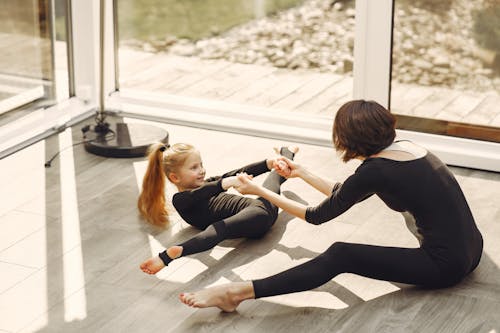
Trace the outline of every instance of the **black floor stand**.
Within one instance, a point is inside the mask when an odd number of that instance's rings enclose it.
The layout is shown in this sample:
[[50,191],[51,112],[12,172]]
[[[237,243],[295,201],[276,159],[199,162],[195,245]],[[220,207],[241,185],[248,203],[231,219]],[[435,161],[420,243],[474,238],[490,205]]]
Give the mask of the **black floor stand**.
[[146,155],[148,147],[153,143],[160,142],[168,145],[169,139],[169,132],[159,127],[144,124],[130,123],[124,123],[119,117],[111,116],[107,116],[105,122],[84,126],[82,129],[85,141],[85,148],[87,152],[106,157],[128,158],[137,157],[142,157]]

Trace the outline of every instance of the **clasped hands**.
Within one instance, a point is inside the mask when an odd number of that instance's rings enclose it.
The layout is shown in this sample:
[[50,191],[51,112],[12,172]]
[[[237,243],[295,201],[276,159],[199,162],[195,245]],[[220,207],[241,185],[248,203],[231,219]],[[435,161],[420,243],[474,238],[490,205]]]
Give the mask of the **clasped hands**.
[[[236,176],[236,180],[232,185],[239,193],[244,194],[251,194],[258,195],[261,188],[261,186],[253,182],[253,176],[245,173],[241,173]],[[279,157],[274,160],[273,165],[273,169],[281,176],[287,178],[296,177],[295,171],[297,167],[292,161],[284,157]]]

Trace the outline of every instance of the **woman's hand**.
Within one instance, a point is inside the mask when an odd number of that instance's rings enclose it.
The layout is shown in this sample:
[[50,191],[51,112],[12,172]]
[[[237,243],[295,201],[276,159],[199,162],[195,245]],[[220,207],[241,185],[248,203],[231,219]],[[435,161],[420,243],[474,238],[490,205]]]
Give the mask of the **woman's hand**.
[[240,185],[234,187],[239,193],[244,194],[253,194],[258,195],[259,189],[260,191],[260,186],[256,184],[252,181],[253,177],[252,176],[245,173],[241,173],[236,176],[237,177],[239,182],[240,182]]
[[275,163],[274,161],[273,167],[279,175],[283,177],[288,178],[300,177],[300,173],[301,167],[296,163],[286,158],[281,156],[281,157],[276,158]]

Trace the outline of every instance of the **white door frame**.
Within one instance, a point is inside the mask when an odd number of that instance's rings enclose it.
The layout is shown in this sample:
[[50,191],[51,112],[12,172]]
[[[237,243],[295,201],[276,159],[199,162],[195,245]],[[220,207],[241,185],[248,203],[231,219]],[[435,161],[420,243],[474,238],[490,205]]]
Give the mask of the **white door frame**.
[[[387,107],[390,101],[391,60],[392,44],[391,46],[394,0],[356,0],[356,20],[354,54],[354,79],[353,96],[357,99],[363,99],[374,100]],[[420,143],[438,155],[447,164],[459,166],[500,172],[500,144],[490,142],[423,133],[403,130],[397,130],[398,138],[411,140]]]
[[[353,97],[374,100],[385,106],[389,105],[393,0],[356,0],[356,25],[355,29]],[[61,111],[61,119],[53,120],[51,125],[54,130],[62,128],[72,120],[78,118],[96,108],[99,90],[99,0],[73,0],[72,4],[75,90],[76,98],[80,103],[71,103],[72,107],[71,111]],[[500,144],[488,142],[428,134],[424,133],[398,130],[398,137],[410,139],[420,143],[433,151],[447,163],[454,165],[500,172]],[[108,99],[109,94],[115,90],[115,74],[113,6],[112,0],[106,0],[105,61],[105,82],[106,100],[129,111],[135,108],[127,106],[127,100],[121,103],[119,93]],[[177,121],[189,126],[204,127],[217,126],[210,123],[204,111],[199,109],[199,105],[193,106],[190,111],[191,119],[184,119],[185,113],[176,111],[176,104],[167,99],[163,101],[168,107],[163,112],[165,121]],[[270,120],[261,119],[263,125],[270,129],[264,134],[277,138],[295,139],[288,134],[293,133],[294,123],[283,120],[287,130],[279,132],[282,126],[277,128],[275,133],[271,133]],[[239,127],[219,129],[239,133],[260,135],[258,122],[251,122],[255,125],[254,130],[247,127],[243,130]],[[314,140],[318,144],[331,145],[331,137],[327,130]],[[154,102],[161,109],[152,110],[153,118],[158,121],[162,121],[161,102]],[[302,131],[317,125],[317,120],[303,119]],[[137,113],[137,117],[148,117],[143,113]],[[182,110],[190,109],[190,106],[182,105]],[[151,104],[151,101],[145,100],[143,105]],[[297,142],[305,139],[302,137],[296,137]],[[242,116],[233,115],[237,118]]]

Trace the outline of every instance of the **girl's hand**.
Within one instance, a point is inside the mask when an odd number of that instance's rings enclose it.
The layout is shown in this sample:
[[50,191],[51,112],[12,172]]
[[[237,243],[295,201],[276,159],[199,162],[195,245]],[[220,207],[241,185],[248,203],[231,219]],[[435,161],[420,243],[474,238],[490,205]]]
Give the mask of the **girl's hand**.
[[260,187],[252,181],[253,177],[252,176],[245,173],[242,173],[237,175],[238,180],[241,184],[239,186],[235,186],[235,188],[239,193],[244,194],[253,194],[257,195],[259,191]]
[[276,158],[275,163],[274,161],[273,167],[279,175],[283,177],[288,178],[300,177],[300,166],[292,161],[286,158],[281,156],[281,157]]
[[231,187],[235,187],[235,188],[241,185],[241,183],[237,177],[238,176],[230,176],[232,177],[227,177],[222,179],[222,188],[225,190],[229,189]]

